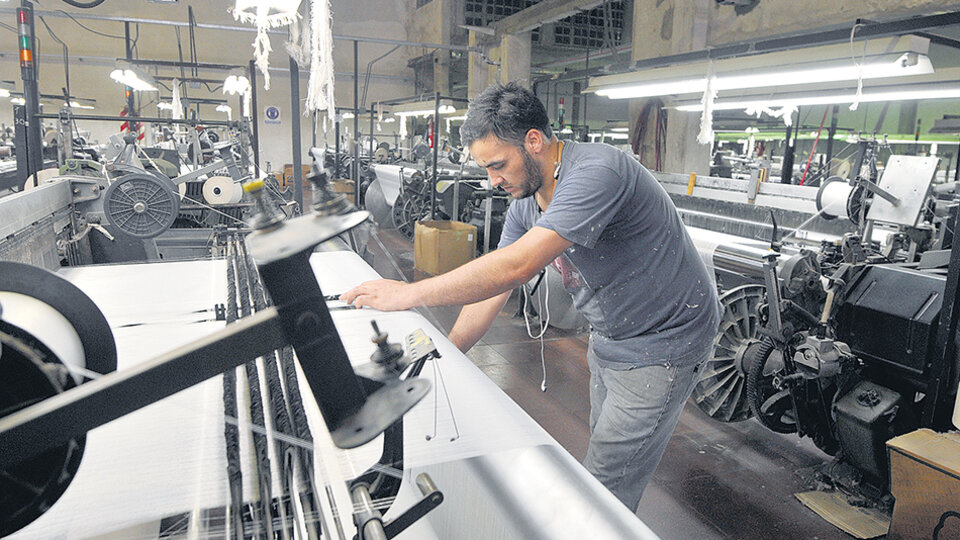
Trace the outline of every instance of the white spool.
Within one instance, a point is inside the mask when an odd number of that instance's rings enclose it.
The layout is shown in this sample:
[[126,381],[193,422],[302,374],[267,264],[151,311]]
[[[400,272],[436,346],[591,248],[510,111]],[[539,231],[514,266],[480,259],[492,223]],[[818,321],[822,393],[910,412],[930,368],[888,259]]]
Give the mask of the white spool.
[[[6,291],[0,291],[0,302],[4,309],[0,319],[27,332],[47,347],[68,368],[86,368],[86,363],[83,346],[79,336],[73,326],[63,315],[50,305],[27,295]],[[77,384],[82,383],[83,375],[72,369],[71,374]]]
[[843,218],[847,218],[847,202],[853,188],[845,181],[837,177],[832,177],[825,180],[818,193],[817,198],[817,209],[825,219]]
[[211,176],[203,184],[202,191],[204,199],[207,203],[212,205],[238,203],[242,197],[242,187],[231,178],[223,176]]

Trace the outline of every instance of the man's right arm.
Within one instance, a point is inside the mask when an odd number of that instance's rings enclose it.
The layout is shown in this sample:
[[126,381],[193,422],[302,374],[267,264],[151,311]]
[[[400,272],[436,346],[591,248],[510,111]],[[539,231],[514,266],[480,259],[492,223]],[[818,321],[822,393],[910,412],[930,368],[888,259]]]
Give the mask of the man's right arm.
[[449,339],[464,353],[470,349],[489,329],[496,317],[503,308],[509,298],[512,291],[508,291],[482,301],[463,306],[459,315],[449,335]]

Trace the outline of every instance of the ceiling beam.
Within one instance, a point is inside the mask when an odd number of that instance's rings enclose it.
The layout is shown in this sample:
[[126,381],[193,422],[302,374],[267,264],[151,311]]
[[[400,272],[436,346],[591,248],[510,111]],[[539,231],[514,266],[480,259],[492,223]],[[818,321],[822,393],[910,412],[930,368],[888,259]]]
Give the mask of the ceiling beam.
[[513,14],[490,25],[494,30],[497,36],[501,36],[525,32],[565,18],[585,10],[588,10],[603,4],[605,0],[546,0]]

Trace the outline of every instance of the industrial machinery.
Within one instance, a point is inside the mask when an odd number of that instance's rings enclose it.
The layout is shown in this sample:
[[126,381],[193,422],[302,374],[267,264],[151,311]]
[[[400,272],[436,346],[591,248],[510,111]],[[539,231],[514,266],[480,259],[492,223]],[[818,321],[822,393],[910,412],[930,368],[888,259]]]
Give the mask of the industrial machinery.
[[[817,188],[706,178],[680,189],[673,178],[660,176],[688,223],[703,258],[716,269],[725,311],[712,356],[693,395],[698,406],[711,417],[727,423],[754,417],[770,430],[810,437],[817,446],[846,467],[830,467],[830,480],[848,491],[879,500],[887,491],[888,471],[885,442],[892,437],[920,427],[948,430],[956,399],[959,370],[956,354],[960,251],[954,240],[960,206],[953,185],[932,186],[939,160],[935,157],[891,156],[880,173],[867,142],[849,179],[830,178]],[[790,222],[785,236],[782,221]]]
[[[0,535],[18,539],[71,536],[162,537],[191,534],[222,537],[391,538],[408,528],[408,538],[502,537],[549,538],[585,537],[654,539],[655,535],[525,414],[436,329],[418,313],[350,309],[338,299],[339,293],[378,274],[338,239],[316,245],[361,224],[370,214],[352,211],[344,196],[329,189],[318,173],[312,214],[286,220],[255,185],[254,201],[259,211],[250,226],[255,232],[229,231],[211,237],[212,256],[186,261],[65,267],[55,273],[22,264],[0,263],[0,334],[3,360],[16,366],[0,383]],[[69,183],[57,181],[1,200],[0,233],[11,229],[18,248],[0,255],[24,254],[30,241],[41,248],[70,214]],[[22,229],[10,220],[47,212],[53,195],[64,198],[63,209]]]
[[[0,423],[0,455],[4,488],[0,512],[0,535],[6,536],[35,520],[64,493],[80,463],[85,432],[220,373],[292,344],[336,446],[354,449],[389,429],[384,452],[393,468],[402,454],[402,416],[428,393],[430,382],[416,377],[426,360],[436,354],[425,335],[416,360],[406,358],[402,349],[390,345],[374,323],[378,348],[359,378],[354,372],[332,321],[325,300],[307,260],[314,247],[365,222],[369,215],[363,211],[342,216],[311,215],[284,222],[263,203],[253,223],[254,233],[248,241],[250,261],[255,261],[265,289],[276,305],[238,320],[214,335],[130,371],[109,374],[117,364],[111,329],[95,305],[78,289],[50,272],[17,263],[2,263],[0,293],[3,308],[1,334],[5,363],[11,367],[4,377]],[[409,518],[395,520],[394,536],[443,500],[428,477],[423,480],[426,505]],[[371,491],[391,489],[375,470],[355,482],[351,489],[358,502],[370,499]],[[375,537],[368,527],[384,529],[380,513],[370,507],[358,513],[362,538]],[[245,253],[239,261],[239,271],[250,276]],[[272,536],[272,519],[265,520],[265,534]],[[95,378],[88,386],[74,388],[89,377]],[[401,379],[408,366],[413,372]],[[330,534],[318,529],[313,535]]]

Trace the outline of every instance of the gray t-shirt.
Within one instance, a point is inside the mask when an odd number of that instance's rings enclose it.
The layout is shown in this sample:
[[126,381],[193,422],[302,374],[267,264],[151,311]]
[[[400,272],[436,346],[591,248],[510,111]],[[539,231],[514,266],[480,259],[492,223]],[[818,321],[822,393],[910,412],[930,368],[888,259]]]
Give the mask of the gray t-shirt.
[[550,229],[574,244],[552,263],[561,272],[565,289],[573,296],[574,304],[591,324],[590,348],[601,362],[615,368],[666,362],[683,363],[699,357],[713,344],[721,314],[715,287],[669,196],[648,170],[632,157],[610,145],[564,142],[559,179],[547,211],[541,212],[534,196],[511,202],[498,248],[511,244],[534,226]]

